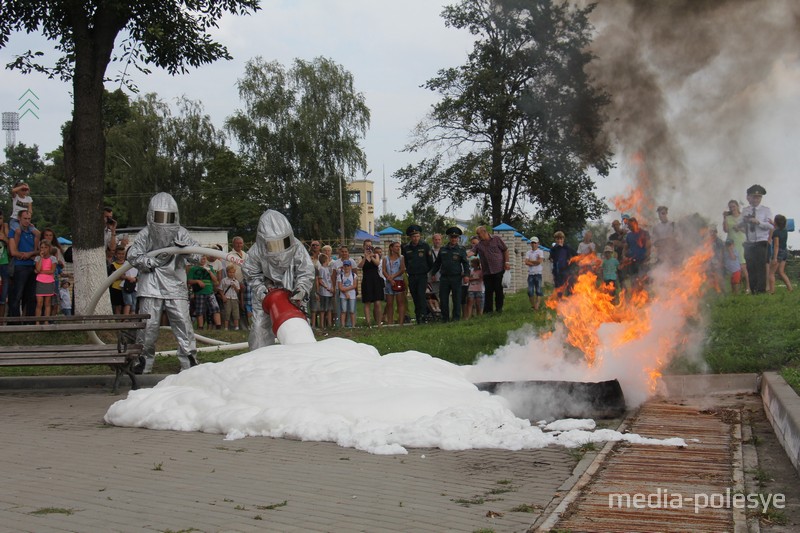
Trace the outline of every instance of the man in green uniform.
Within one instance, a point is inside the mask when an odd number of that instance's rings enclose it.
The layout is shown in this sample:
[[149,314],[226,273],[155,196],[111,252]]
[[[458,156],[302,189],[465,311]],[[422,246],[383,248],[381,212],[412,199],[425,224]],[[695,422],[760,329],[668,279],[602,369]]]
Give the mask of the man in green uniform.
[[452,227],[446,230],[449,242],[440,251],[434,263],[432,273],[435,274],[441,270],[439,297],[444,322],[450,320],[450,297],[452,293],[453,308],[452,321],[460,321],[461,311],[461,296],[463,283],[468,283],[469,275],[469,264],[467,260],[466,249],[459,244],[459,238],[462,234],[462,230],[457,227]]
[[421,226],[413,224],[406,229],[406,235],[410,237],[410,241],[402,250],[409,281],[409,288],[415,307],[415,315],[417,324],[422,323],[427,314],[426,297],[427,276],[433,265],[433,259],[430,247],[427,243],[421,240]]

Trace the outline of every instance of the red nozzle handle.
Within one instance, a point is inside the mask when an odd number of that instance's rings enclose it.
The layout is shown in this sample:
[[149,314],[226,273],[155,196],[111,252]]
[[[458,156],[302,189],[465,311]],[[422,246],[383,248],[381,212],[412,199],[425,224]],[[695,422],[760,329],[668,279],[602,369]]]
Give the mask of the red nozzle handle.
[[281,325],[287,320],[291,318],[299,318],[306,319],[305,314],[296,306],[290,300],[291,292],[286,289],[281,288],[270,290],[267,294],[262,303],[262,307],[265,313],[269,314],[271,318],[273,331],[276,335]]

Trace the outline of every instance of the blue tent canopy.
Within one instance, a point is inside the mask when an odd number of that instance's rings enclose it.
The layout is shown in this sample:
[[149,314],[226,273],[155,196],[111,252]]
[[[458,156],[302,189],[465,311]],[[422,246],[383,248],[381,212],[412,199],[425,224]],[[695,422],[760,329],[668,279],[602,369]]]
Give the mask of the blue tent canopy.
[[355,240],[361,241],[369,239],[375,241],[379,240],[379,236],[371,234],[367,232],[360,229],[356,229],[354,236]]
[[493,228],[494,231],[510,231],[514,232],[518,230],[515,228],[505,223],[503,223]]
[[380,236],[393,235],[401,235],[404,233],[403,232],[395,228],[390,226],[378,232],[379,237]]
[[72,241],[63,237],[58,237],[57,240],[59,244],[65,245],[69,245],[73,244]]

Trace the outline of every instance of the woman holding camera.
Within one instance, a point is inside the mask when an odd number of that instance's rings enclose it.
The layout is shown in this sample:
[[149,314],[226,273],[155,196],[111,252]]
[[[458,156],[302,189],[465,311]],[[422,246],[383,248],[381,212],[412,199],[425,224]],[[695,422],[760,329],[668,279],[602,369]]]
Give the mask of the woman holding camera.
[[376,325],[380,326],[382,319],[382,307],[381,302],[384,301],[384,282],[379,272],[381,265],[381,256],[374,248],[371,240],[367,239],[364,242],[364,253],[357,267],[363,272],[362,281],[361,292],[367,326],[372,328],[372,319]]
[[733,240],[733,247],[737,255],[741,265],[741,270],[744,284],[745,292],[749,292],[749,279],[746,267],[744,251],[744,242],[746,237],[744,232],[741,228],[742,216],[740,205],[738,201],[733,199],[728,202],[728,210],[723,213],[723,230],[727,235],[727,239]]

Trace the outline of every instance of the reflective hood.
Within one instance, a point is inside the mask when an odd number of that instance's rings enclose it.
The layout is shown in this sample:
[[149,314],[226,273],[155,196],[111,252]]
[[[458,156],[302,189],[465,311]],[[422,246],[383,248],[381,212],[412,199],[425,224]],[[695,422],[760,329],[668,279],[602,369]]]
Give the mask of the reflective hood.
[[294,237],[291,225],[287,218],[282,213],[272,210],[268,210],[260,217],[256,240],[265,261],[275,267],[288,267],[291,263],[295,247],[299,243]]
[[179,229],[179,216],[177,203],[171,195],[167,193],[161,192],[152,197],[149,204],[147,215],[147,223],[151,239],[155,249],[172,246],[175,238]]

